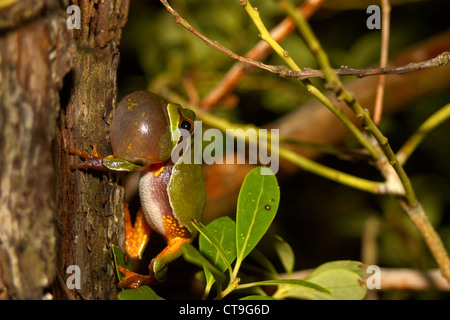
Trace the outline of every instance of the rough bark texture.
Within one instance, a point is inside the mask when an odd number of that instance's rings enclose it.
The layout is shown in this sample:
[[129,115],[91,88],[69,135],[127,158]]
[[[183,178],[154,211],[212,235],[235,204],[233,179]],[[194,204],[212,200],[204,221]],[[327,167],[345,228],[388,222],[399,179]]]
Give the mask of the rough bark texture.
[[[119,62],[118,45],[122,28],[127,18],[129,1],[73,1],[73,4],[80,6],[82,19],[81,29],[74,32],[77,48],[69,84],[70,90],[67,107],[63,110],[60,119],[60,132],[58,143],[61,157],[58,162],[60,173],[57,183],[58,231],[58,272],[62,290],[56,292],[56,298],[91,299],[115,299],[117,291],[117,285],[111,250],[111,244],[123,245],[123,188],[118,185],[115,177],[100,173],[70,170],[70,164],[81,160],[66,153],[70,147],[91,152],[90,143],[96,143],[101,154],[105,156],[110,153],[107,137],[109,116],[116,104],[117,93],[116,74]],[[65,272],[70,265],[78,265],[81,271],[81,288],[69,290],[66,286],[66,279],[71,275]]]
[[55,276],[55,228],[54,224],[55,192],[55,173],[52,158],[53,144],[56,134],[57,117],[60,106],[59,94],[65,74],[69,71],[72,63],[71,59],[74,47],[71,35],[66,26],[66,20],[61,1],[30,1],[24,0],[5,6],[0,6],[0,250],[0,299],[40,299]]
[[[116,73],[119,62],[118,45],[122,28],[127,18],[129,1],[98,1],[24,0],[0,2],[0,299],[42,299],[49,290],[56,299],[112,299],[116,297],[116,281],[110,244],[123,245],[123,188],[117,184],[115,177],[97,173],[72,171],[69,164],[79,160],[67,154],[67,148],[72,147],[89,151],[91,142],[97,143],[102,154],[108,154],[108,118],[117,101]],[[67,26],[67,7],[72,4],[81,7],[81,30],[70,30]],[[81,289],[70,289],[66,287],[68,265],[77,265],[81,271]]]

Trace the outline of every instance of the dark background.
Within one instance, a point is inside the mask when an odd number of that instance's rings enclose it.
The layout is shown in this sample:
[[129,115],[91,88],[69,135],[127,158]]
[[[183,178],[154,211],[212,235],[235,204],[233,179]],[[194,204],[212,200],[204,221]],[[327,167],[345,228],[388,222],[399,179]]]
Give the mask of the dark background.
[[[302,172],[284,178],[280,181],[281,195],[280,207],[271,232],[278,234],[290,243],[296,254],[296,270],[311,268],[328,261],[343,259],[361,260],[361,237],[367,216],[376,216],[380,222],[379,241],[379,265],[383,267],[401,267],[419,269],[437,267],[427,248],[407,217],[393,198],[372,195],[343,186],[308,173]],[[124,30],[121,45],[121,63],[119,71],[119,96],[138,90],[147,90],[162,83],[168,83],[173,88],[182,88],[182,79],[187,76],[192,79],[201,98],[211,89],[234,63],[231,59],[209,47],[175,22],[159,1],[132,1],[128,22]],[[450,247],[450,123],[448,121],[429,134],[407,163],[406,170],[411,178],[419,198],[448,248]],[[381,32],[367,29],[365,8],[342,11],[322,8],[311,20],[311,24],[334,66],[366,67],[378,64]],[[262,70],[256,70],[235,90],[240,102],[234,109],[218,108],[216,112],[234,121],[249,122],[262,125],[301,105],[310,98],[293,79],[283,79]],[[237,53],[244,54],[258,41],[257,31],[237,1],[226,0],[190,1],[173,2],[173,7],[195,27],[210,38],[216,40]],[[444,0],[412,3],[392,7],[390,43],[390,56],[449,28],[450,1]],[[428,116],[450,101],[450,91],[421,98],[404,108],[402,112],[383,117],[381,128],[395,151],[403,143]],[[170,265],[169,282],[154,289],[161,295],[177,298],[197,298],[185,273],[199,270],[180,259]],[[293,34],[282,44],[302,67],[318,68],[316,63],[298,35]],[[374,170],[365,164],[341,161],[332,156],[324,156],[319,160],[328,166],[364,177],[380,179]],[[255,1],[251,3],[258,7],[262,17],[269,29],[283,19],[283,14],[272,1]],[[389,292],[381,295],[386,299],[421,299],[450,298],[448,294],[429,292]],[[273,54],[266,62],[270,64],[282,64],[281,60]],[[276,263],[277,258],[267,249],[268,256]]]

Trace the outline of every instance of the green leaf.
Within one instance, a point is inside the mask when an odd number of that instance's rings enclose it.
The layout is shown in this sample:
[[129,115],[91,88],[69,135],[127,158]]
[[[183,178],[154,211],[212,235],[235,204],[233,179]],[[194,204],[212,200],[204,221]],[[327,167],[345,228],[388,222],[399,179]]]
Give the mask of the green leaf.
[[[204,274],[203,272],[205,283],[205,288],[203,297],[204,297],[205,300],[206,298],[209,294],[213,285],[216,281],[213,274],[211,272],[208,268],[204,266],[203,268]],[[221,289],[218,288],[217,291],[219,292]]]
[[279,300],[271,296],[255,295],[251,295],[242,298],[239,300]]
[[364,264],[358,261],[346,260],[336,260],[338,261],[333,261],[325,263],[321,265],[316,268],[308,275],[307,279],[309,279],[317,274],[318,274],[327,270],[343,269],[346,270],[354,272],[360,276],[362,278],[366,278],[367,276],[364,269]]
[[[234,221],[229,217],[222,217],[211,222],[205,227],[200,230],[206,234],[200,234],[199,239],[199,248],[201,253],[217,268],[221,271],[225,271],[228,265],[232,263],[236,256],[236,245],[235,240],[236,226]],[[217,250],[216,247],[220,248],[227,261],[225,262]],[[215,245],[210,242],[214,241]],[[207,234],[208,238],[204,235]]]
[[267,231],[275,216],[279,205],[280,193],[278,183],[274,174],[267,167],[259,167],[252,170],[245,178],[239,194],[237,210],[236,225],[236,236],[237,266],[239,266],[244,258],[253,250],[262,237]]
[[[236,257],[235,232],[236,227],[234,221],[228,217],[222,217],[211,222],[205,227],[198,229],[200,233],[199,240],[199,249],[203,256],[204,256],[219,270],[222,272],[229,268],[231,274],[231,264]],[[204,266],[205,280],[206,278],[205,294],[209,293],[210,290],[215,281],[214,276],[208,268]]]
[[132,172],[142,167],[124,159],[118,158],[110,158],[108,157],[103,159],[103,163],[108,169],[116,171],[121,171]]
[[259,250],[255,249],[250,253],[250,257],[256,262],[263,268],[264,268],[264,273],[268,276],[272,278],[276,278],[278,277],[278,273],[276,269],[270,260]]
[[307,280],[322,286],[331,292],[331,295],[323,295],[319,293],[312,293],[311,299],[322,299],[345,300],[360,300],[364,298],[367,292],[367,288],[365,284],[357,273],[343,269],[330,269],[317,274],[313,277],[308,277]]
[[215,279],[218,283],[222,283],[225,279],[225,277],[224,273],[219,270],[214,266],[212,265],[210,261],[203,256],[197,249],[190,244],[185,244],[184,247],[184,251],[183,255],[184,259],[191,263],[192,263],[203,268],[205,267],[209,269],[209,270],[213,275]]
[[287,285],[280,288],[273,296],[280,299],[291,298],[317,300],[360,300],[364,298],[367,292],[367,288],[363,279],[365,276],[361,262],[353,261],[333,261],[321,265],[311,272],[305,280],[320,286],[326,289],[328,293],[319,292],[306,287],[293,286]]
[[157,295],[149,286],[143,285],[136,289],[125,289],[121,291],[118,295],[119,300],[165,300],[165,299]]
[[120,273],[117,268],[118,264],[119,265],[123,267],[132,271],[131,264],[132,263],[125,263],[125,259],[126,253],[119,247],[115,245],[112,245],[112,249],[114,260],[117,276],[120,282],[125,276]]
[[[118,298],[121,300],[165,300],[156,294],[149,286],[144,285],[136,289],[122,289],[122,291],[118,293]],[[131,263],[125,263],[125,259],[126,253],[119,247],[115,245],[112,245],[112,250],[115,264],[116,272],[120,282],[125,276],[120,273],[117,268],[119,265],[132,271]]]
[[327,289],[316,283],[314,283],[310,281],[305,280],[287,279],[276,279],[274,280],[269,280],[253,282],[249,284],[242,285],[243,287],[252,286],[271,286],[273,285],[284,286],[288,285],[294,287],[306,288],[306,289],[314,291],[318,293],[325,294],[329,294],[331,293]]
[[290,275],[292,272],[294,268],[295,260],[295,256],[293,251],[289,244],[282,238],[280,236],[276,235],[275,236],[275,249],[287,274]]

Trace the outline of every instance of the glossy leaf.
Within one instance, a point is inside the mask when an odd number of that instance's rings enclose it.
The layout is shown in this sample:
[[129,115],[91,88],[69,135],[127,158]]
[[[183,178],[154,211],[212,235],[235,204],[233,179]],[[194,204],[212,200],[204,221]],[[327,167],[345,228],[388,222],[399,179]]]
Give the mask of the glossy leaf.
[[269,280],[254,282],[253,281],[252,286],[262,286],[283,285],[287,285],[295,287],[305,288],[322,294],[329,294],[331,293],[327,289],[316,283],[314,283],[310,281],[305,280],[287,279],[277,279],[275,280]]
[[357,261],[347,260],[336,260],[338,261],[333,261],[325,263],[321,265],[316,268],[308,275],[308,279],[315,276],[315,275],[325,271],[328,270],[342,269],[354,272],[360,276],[361,278],[365,278],[367,275],[364,271],[364,266],[361,262]]
[[212,273],[214,277],[217,282],[222,283],[225,279],[225,275],[219,270],[194,247],[190,244],[185,244],[184,247],[184,252],[183,256],[185,260],[196,265],[201,267],[208,268],[211,273]]
[[[234,221],[228,217],[222,217],[211,222],[205,227],[200,230],[206,234],[200,234],[199,239],[199,248],[201,253],[217,268],[222,271],[226,270],[228,265],[232,263],[236,256],[236,247],[235,238],[236,226]],[[221,250],[227,261],[225,262],[218,251],[217,247]],[[209,234],[208,238],[204,235]],[[214,240],[214,244],[210,242]]]
[[272,263],[262,252],[257,249],[255,249],[250,253],[250,257],[255,261],[263,268],[266,275],[271,278],[278,277],[278,273],[275,267]]
[[141,286],[137,289],[125,289],[121,291],[118,295],[119,300],[165,300],[165,299],[157,295],[149,286],[144,285],[142,286]]
[[239,300],[279,300],[271,296],[255,295],[251,295],[242,298]]
[[[236,242],[237,262],[238,266],[242,261],[255,247],[262,237],[267,231],[275,216],[279,205],[280,193],[278,183],[274,174],[267,167],[259,167],[252,170],[246,177],[240,191],[238,201],[236,221]],[[271,174],[261,174],[264,171]]]
[[[212,264],[222,272],[229,268],[231,273],[231,264],[236,257],[235,232],[236,227],[234,221],[228,217],[222,217],[211,222],[205,227],[199,229],[200,234],[199,239],[199,250]],[[205,278],[206,280],[205,293],[208,294],[215,281],[214,277],[207,267],[204,267]]]
[[295,260],[295,256],[293,251],[290,245],[282,238],[281,237],[276,235],[275,238],[275,249],[285,270],[288,275],[291,274],[294,268]]
[[125,259],[126,253],[119,247],[115,245],[112,245],[112,249],[114,260],[116,271],[119,281],[121,281],[125,276],[122,274],[117,270],[117,266],[119,265],[129,270],[132,270],[131,265],[131,263],[125,263]]
[[314,277],[308,278],[309,281],[321,285],[331,292],[331,296],[325,296],[320,294],[314,293],[313,294],[314,299],[324,299],[347,300],[360,300],[364,298],[367,292],[367,288],[361,278],[357,273],[343,269],[330,269],[315,275]]
[[316,268],[305,280],[325,288],[330,292],[326,294],[312,290],[306,287],[284,286],[275,296],[278,298],[292,298],[318,300],[360,300],[364,298],[367,292],[367,288],[363,280],[362,274],[361,263],[354,261],[334,261],[322,265]]
[[103,163],[107,168],[111,170],[117,171],[132,172],[142,167],[124,159],[118,158],[111,158],[107,157],[103,159]]

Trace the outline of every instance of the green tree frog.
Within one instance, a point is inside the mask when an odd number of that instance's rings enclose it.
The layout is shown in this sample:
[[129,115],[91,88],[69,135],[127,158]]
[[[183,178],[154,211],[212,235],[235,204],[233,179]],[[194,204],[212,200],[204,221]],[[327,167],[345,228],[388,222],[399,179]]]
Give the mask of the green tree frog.
[[126,250],[130,257],[140,259],[152,229],[165,237],[167,245],[149,264],[149,275],[140,275],[120,266],[119,270],[126,277],[119,283],[119,287],[137,288],[143,284],[152,285],[165,280],[167,264],[180,256],[183,252],[183,245],[191,241],[196,233],[191,221],[201,219],[206,199],[203,173],[201,164],[185,163],[180,156],[174,163],[172,154],[178,150],[177,146],[182,140],[182,130],[187,130],[188,134],[193,134],[195,113],[176,104],[166,102],[156,94],[148,92],[134,92],[124,97],[114,114],[110,130],[110,139],[114,155],[102,158],[94,145],[93,155],[76,149],[70,149],[70,153],[85,158],[84,162],[71,166],[80,169],[93,169],[107,171],[127,171],[140,170],[139,191],[141,206],[133,226],[127,204],[125,209]]

